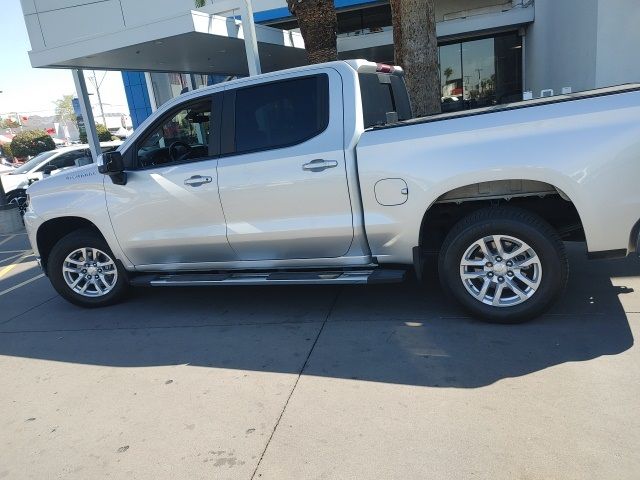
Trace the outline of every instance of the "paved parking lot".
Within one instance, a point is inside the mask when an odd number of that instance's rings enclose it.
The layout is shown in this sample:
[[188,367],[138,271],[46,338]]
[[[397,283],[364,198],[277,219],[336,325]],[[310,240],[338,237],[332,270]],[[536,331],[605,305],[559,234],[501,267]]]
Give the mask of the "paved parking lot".
[[228,287],[213,289],[138,289],[125,304],[98,310],[82,310],[59,299],[29,255],[25,234],[0,238],[0,479],[50,478],[239,479],[638,479],[640,472],[640,352],[633,339],[640,333],[640,260],[585,262],[583,244],[569,244],[573,272],[568,293],[547,316],[531,323],[513,327],[479,324],[445,301],[432,276],[424,287],[412,281],[401,285],[362,287]]

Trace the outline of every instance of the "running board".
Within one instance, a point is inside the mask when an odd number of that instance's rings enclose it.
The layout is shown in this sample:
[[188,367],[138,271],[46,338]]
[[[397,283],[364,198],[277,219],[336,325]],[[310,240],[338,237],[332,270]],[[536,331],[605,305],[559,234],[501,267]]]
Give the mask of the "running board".
[[231,272],[227,273],[206,274],[192,273],[145,275],[132,278],[130,283],[135,286],[203,286],[226,285],[275,285],[318,284],[362,284],[395,283],[403,281],[405,277],[405,270],[369,269],[371,270],[337,271],[296,272],[235,273]]

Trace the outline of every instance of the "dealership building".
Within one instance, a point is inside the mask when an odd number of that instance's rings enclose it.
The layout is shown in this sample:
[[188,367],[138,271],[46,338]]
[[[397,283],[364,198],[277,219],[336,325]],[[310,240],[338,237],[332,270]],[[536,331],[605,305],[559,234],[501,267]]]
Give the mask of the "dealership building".
[[[534,97],[558,94],[569,89],[574,92],[606,86],[640,81],[640,2],[636,0],[435,0],[443,110],[460,110],[520,100],[527,91]],[[33,67],[121,70],[133,123],[137,125],[161,104],[185,91],[249,74],[239,0],[212,0],[203,8],[195,10],[193,0],[21,0],[25,21],[32,47],[30,56]],[[393,63],[393,41],[391,13],[388,1],[335,0],[338,20],[338,47],[340,59],[360,58],[387,63]],[[256,39],[262,72],[271,71],[306,64],[304,45],[295,20],[288,12],[285,0],[253,0]]]

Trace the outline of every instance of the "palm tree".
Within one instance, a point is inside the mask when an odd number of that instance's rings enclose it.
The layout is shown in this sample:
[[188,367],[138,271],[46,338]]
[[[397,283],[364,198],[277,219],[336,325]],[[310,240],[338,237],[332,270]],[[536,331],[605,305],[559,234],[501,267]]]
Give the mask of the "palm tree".
[[287,4],[290,12],[296,16],[305,44],[308,60],[310,64],[319,63],[337,60],[337,17],[333,0],[287,0]]
[[406,77],[407,87],[415,116],[422,116],[440,113],[441,109],[440,83],[438,61],[438,52],[434,6],[434,0],[390,0],[391,4],[393,27],[395,63],[403,67]]
[[453,73],[453,71],[451,67],[447,67],[444,71],[443,73],[445,77],[445,83],[449,83],[449,79]]

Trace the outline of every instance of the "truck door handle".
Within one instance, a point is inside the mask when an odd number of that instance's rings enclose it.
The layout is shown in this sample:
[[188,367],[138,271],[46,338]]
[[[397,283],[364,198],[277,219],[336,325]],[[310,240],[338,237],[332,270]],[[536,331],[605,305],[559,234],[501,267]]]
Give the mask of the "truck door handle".
[[184,180],[184,183],[186,186],[197,187],[201,186],[207,183],[211,183],[212,181],[212,177],[208,176],[195,175],[191,177]]
[[319,172],[329,168],[333,168],[337,166],[338,162],[334,160],[315,159],[301,166],[304,171]]

